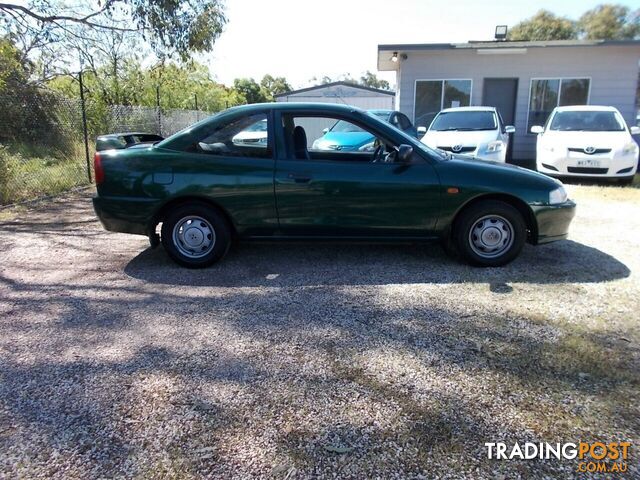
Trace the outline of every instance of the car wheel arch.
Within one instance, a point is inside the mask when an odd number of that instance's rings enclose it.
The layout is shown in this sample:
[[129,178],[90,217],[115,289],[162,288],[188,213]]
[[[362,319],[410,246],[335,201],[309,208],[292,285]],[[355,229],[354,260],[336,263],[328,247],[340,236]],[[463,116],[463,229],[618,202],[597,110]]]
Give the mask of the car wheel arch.
[[501,201],[517,209],[523,217],[528,231],[527,240],[530,243],[535,243],[538,235],[538,225],[534,214],[532,210],[526,202],[516,196],[502,193],[486,193],[474,197],[470,199],[458,208],[454,215],[445,235],[448,237],[452,235],[452,228],[456,223],[463,211],[472,206],[484,201],[491,200]]
[[237,232],[235,224],[231,216],[220,204],[209,198],[196,196],[183,196],[179,197],[175,197],[168,200],[160,206],[148,226],[148,230],[150,234],[154,234],[158,225],[170,210],[182,205],[193,203],[203,204],[216,210],[224,216],[230,227],[233,237],[237,237]]

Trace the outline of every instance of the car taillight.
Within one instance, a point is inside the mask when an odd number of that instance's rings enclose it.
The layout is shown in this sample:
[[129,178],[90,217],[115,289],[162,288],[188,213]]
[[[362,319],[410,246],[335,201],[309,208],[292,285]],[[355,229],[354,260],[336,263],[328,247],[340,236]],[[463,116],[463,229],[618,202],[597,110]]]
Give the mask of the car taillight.
[[103,170],[101,154],[97,151],[94,155],[94,169],[95,181],[96,185],[103,183],[104,179],[104,170]]

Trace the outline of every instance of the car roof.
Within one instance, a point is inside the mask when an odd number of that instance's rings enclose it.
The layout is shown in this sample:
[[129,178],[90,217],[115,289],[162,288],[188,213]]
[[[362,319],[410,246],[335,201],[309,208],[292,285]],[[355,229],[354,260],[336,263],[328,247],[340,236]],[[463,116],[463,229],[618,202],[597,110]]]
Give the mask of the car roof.
[[586,105],[575,105],[573,106],[568,106],[556,107],[556,111],[560,112],[567,111],[601,111],[618,112],[617,108],[610,106]]
[[266,108],[285,111],[288,110],[301,109],[309,111],[315,111],[320,112],[325,111],[338,112],[351,112],[356,111],[365,112],[365,111],[357,107],[349,105],[328,103],[300,102],[272,102],[270,103],[259,103],[236,106],[223,111],[220,113],[233,112],[238,112],[242,111],[247,113],[263,111]]
[[465,112],[473,111],[487,111],[494,112],[496,111],[495,107],[483,106],[466,106],[464,107],[453,107],[441,110],[442,111],[439,113],[447,112],[467,111]]

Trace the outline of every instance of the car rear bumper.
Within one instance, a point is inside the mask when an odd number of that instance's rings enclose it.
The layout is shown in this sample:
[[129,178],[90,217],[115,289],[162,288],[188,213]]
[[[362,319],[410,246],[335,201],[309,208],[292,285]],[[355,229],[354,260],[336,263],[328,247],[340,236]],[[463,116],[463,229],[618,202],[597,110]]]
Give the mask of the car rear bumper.
[[115,232],[148,235],[158,204],[157,200],[149,199],[124,198],[118,197],[102,197],[98,196],[93,198],[93,203],[94,209],[100,221],[106,230]]
[[537,223],[537,235],[533,243],[538,244],[543,244],[567,238],[570,224],[575,215],[576,209],[576,205],[572,200],[568,200],[562,204],[554,205],[536,206],[532,207]]

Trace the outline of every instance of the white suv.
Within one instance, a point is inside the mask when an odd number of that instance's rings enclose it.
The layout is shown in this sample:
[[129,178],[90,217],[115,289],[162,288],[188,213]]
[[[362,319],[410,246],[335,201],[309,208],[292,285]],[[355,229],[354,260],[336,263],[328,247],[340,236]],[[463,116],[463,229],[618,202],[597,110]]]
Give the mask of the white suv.
[[619,111],[613,107],[593,106],[568,106],[555,108],[548,119],[545,126],[533,126],[530,131],[537,134],[537,155],[536,162],[538,171],[552,176],[572,176],[618,178],[624,183],[631,183],[637,169],[639,148],[631,136],[640,133],[640,128],[627,126]]
[[509,134],[515,132],[515,127],[504,125],[500,115],[494,107],[457,107],[445,109],[438,113],[421,140],[425,145],[450,152],[470,155],[480,159],[501,162],[505,162],[509,141]]

